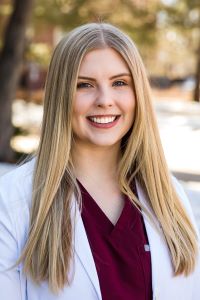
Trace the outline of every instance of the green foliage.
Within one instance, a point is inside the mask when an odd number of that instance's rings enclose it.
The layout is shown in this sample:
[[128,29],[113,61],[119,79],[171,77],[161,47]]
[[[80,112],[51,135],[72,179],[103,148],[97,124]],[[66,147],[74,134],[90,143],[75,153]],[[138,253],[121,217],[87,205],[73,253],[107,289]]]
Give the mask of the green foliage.
[[10,3],[0,3],[0,15],[1,17],[10,16],[10,15],[12,12],[13,7],[12,6]]
[[161,22],[161,28],[165,29],[167,28],[171,28],[179,33],[185,41],[185,43],[190,50],[191,54],[196,52],[199,57],[200,43],[200,4],[199,0],[176,0],[174,4],[169,6],[163,4],[160,8],[160,14],[163,14],[163,22]]
[[94,22],[99,21],[110,22],[120,27],[130,34],[137,44],[144,48],[147,45],[154,45],[156,41],[156,36],[155,32],[157,7],[153,4],[144,6],[137,5],[131,0],[103,0],[99,1],[87,0],[37,0],[34,13],[35,17],[35,22],[39,22],[41,23],[46,22],[52,25],[60,26],[63,30],[68,31],[77,26],[89,22]]
[[[138,47],[147,66],[153,73],[163,68],[160,74],[165,74],[177,64],[186,63],[185,57],[190,57],[187,66],[187,72],[191,73],[194,63],[194,54],[198,47],[200,20],[200,5],[199,0],[173,0],[170,5],[166,5],[164,0],[140,0],[103,0],[99,1],[89,0],[35,0],[34,12],[32,22],[33,33],[35,44],[31,44],[27,52],[26,57],[32,61],[36,61],[44,66],[48,65],[49,59],[51,52],[50,45],[40,44],[40,37],[37,42],[37,33],[48,32],[49,28],[59,28],[60,31],[66,32],[79,25],[90,22],[109,22],[119,27],[130,35],[133,39]],[[161,56],[161,62],[157,64],[154,63]],[[29,39],[32,40],[31,34]],[[192,67],[188,68],[189,64]]]
[[167,24],[171,24],[177,27],[181,30],[191,30],[195,28],[199,29],[200,27],[200,4],[199,0],[177,0],[174,5],[169,6],[165,5],[161,6],[160,9],[161,11],[165,12],[166,16],[166,20],[165,20]]
[[49,46],[47,44],[43,43],[32,43],[28,48],[25,56],[27,61],[33,61],[39,63],[40,66],[44,67],[48,67],[49,62],[50,60],[51,54],[51,50]]

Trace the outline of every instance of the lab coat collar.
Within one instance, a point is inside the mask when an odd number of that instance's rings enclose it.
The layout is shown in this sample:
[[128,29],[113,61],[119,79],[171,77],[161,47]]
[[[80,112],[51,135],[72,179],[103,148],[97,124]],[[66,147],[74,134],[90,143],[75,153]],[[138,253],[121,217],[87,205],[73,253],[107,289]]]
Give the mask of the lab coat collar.
[[94,260],[92,254],[91,250],[87,236],[81,216],[77,203],[75,196],[74,195],[72,201],[73,205],[72,209],[73,217],[72,219],[75,219],[74,234],[74,245],[75,253],[78,257],[86,272],[94,288],[98,298],[98,300],[102,300],[99,281],[98,277]]

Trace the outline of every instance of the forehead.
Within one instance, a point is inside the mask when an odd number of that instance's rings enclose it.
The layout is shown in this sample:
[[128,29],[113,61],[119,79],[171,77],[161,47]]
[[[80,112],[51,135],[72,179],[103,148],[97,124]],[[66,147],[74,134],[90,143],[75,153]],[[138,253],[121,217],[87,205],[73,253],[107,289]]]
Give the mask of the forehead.
[[127,64],[120,54],[115,50],[111,48],[104,48],[102,49],[96,49],[89,52],[85,55],[81,63],[79,73],[80,74],[87,72],[94,73],[98,73],[98,71],[112,73],[118,72],[122,73],[125,72],[129,72],[129,68]]

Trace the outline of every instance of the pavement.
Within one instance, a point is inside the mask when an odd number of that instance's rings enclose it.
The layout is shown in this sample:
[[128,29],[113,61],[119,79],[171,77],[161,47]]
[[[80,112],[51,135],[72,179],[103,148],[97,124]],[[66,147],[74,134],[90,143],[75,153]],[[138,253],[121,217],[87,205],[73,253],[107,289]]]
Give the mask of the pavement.
[[[169,101],[155,101],[154,104],[161,138],[165,154],[169,167],[173,174],[180,180],[191,203],[194,215],[196,219],[199,230],[200,230],[200,160],[199,156],[200,150],[200,103],[197,103],[185,101]],[[40,106],[31,104],[26,104],[20,100],[14,104],[14,122],[24,126],[25,128],[31,125],[33,129],[32,137],[17,141],[22,148],[26,143],[26,147],[30,146],[32,151],[38,144],[37,131],[40,125],[42,114],[42,109]],[[0,176],[14,168],[15,166],[8,164],[0,163]],[[26,116],[25,120],[22,116]]]

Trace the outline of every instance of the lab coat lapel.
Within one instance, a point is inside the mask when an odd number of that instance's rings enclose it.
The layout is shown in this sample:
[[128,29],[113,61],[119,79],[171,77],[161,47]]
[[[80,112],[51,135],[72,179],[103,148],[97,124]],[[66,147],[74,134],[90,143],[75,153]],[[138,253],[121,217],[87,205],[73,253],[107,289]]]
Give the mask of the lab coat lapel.
[[151,221],[148,216],[143,212],[144,221],[146,229],[150,247],[151,255],[152,275],[152,279],[153,299],[162,299],[161,295],[162,287],[168,280],[172,275],[172,265],[171,267],[169,252],[160,225],[150,207],[147,197],[139,183],[136,183],[138,195],[140,201],[145,207],[151,215]]
[[170,299],[172,300],[181,299],[185,300],[194,299],[198,299],[191,294],[194,293],[193,287],[194,283],[195,272],[187,277],[182,275],[174,277],[174,273],[170,255],[169,250],[160,225],[152,211],[149,205],[148,199],[142,188],[138,182],[136,183],[138,195],[140,201],[148,210],[152,216],[153,223],[143,212],[144,221],[148,237],[150,248],[151,253],[152,271],[152,278],[153,300],[161,299],[166,300]]
[[72,200],[73,206],[72,212],[75,213],[75,222],[74,239],[74,243],[75,253],[78,257],[86,272],[95,290],[99,300],[101,300],[102,299],[99,282],[94,260],[92,254],[91,249],[89,244],[84,226],[78,206],[76,204],[77,202],[74,196]]

